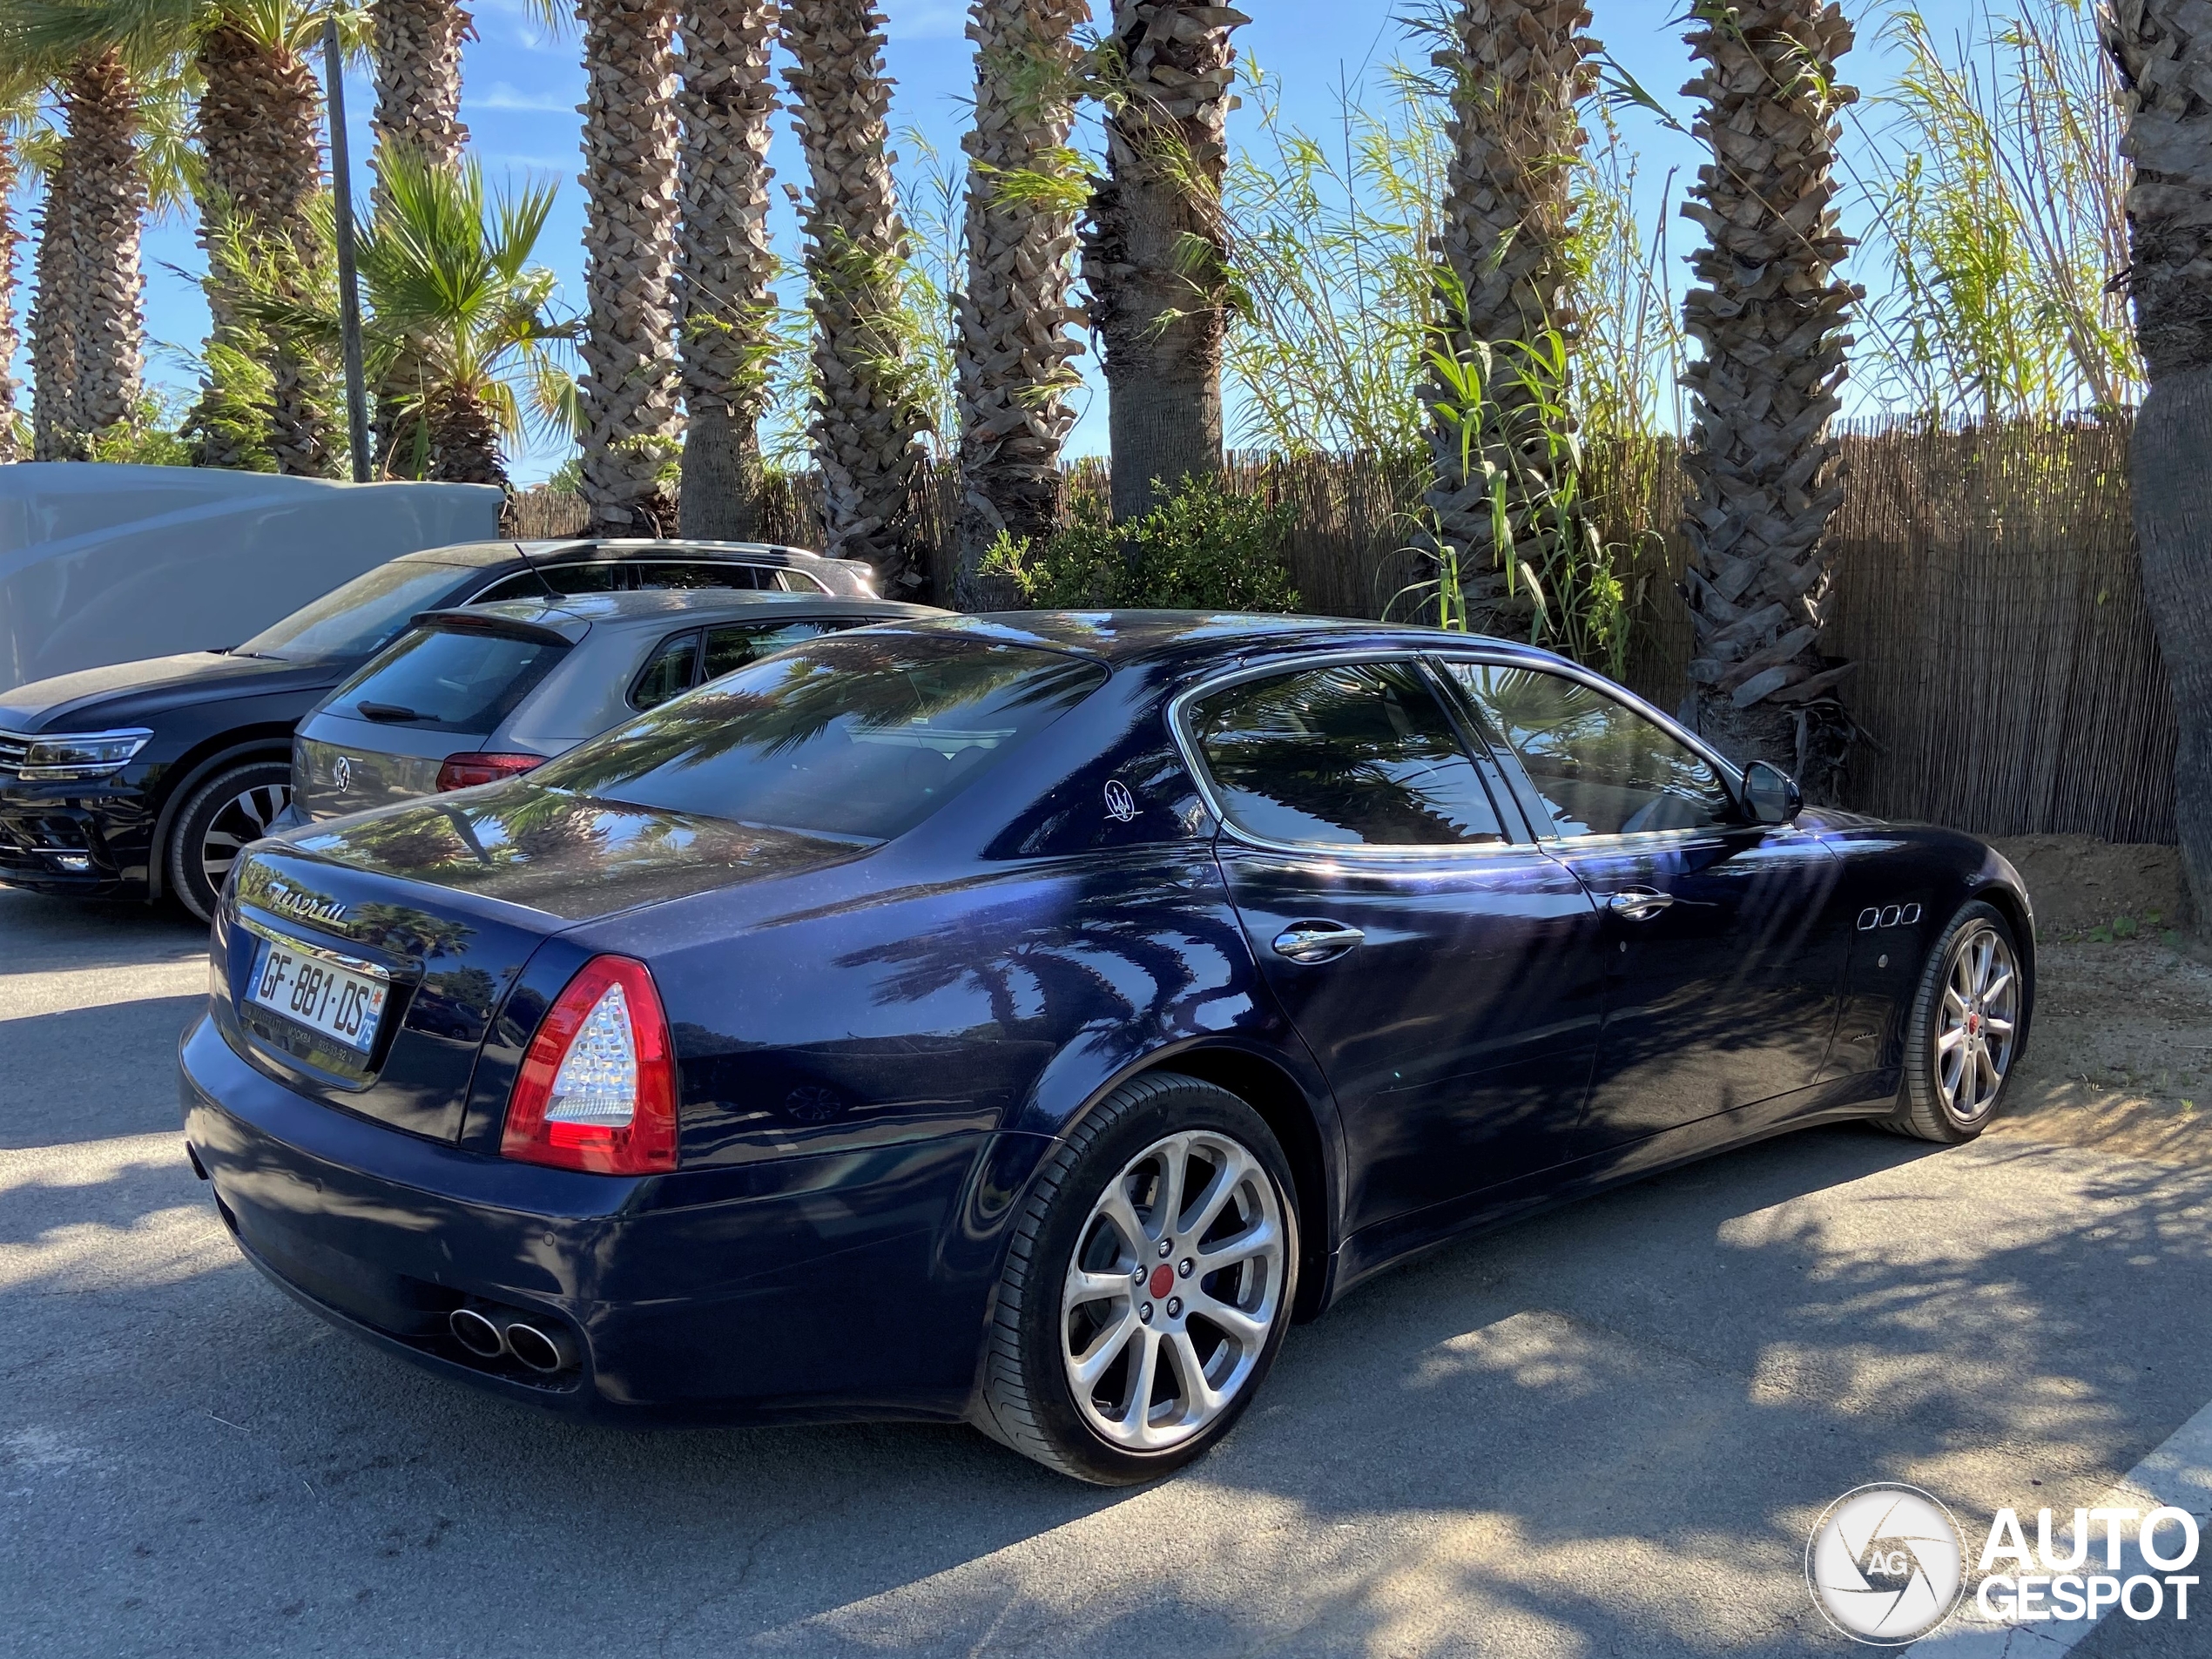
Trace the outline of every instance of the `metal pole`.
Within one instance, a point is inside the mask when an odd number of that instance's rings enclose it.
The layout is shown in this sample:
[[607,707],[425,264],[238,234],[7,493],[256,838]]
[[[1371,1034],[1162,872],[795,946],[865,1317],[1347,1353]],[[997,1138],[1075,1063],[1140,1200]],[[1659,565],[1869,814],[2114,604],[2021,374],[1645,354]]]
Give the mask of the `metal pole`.
[[354,221],[342,76],[342,57],[335,19],[326,18],[322,33],[335,215],[336,258],[353,478],[356,483],[370,481],[370,456],[359,295],[354,260]]

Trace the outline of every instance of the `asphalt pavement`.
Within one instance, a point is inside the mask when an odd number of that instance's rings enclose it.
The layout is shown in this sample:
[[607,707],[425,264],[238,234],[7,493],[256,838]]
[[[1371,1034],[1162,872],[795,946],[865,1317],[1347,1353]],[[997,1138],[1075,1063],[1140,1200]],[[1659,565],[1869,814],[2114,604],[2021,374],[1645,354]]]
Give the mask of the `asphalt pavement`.
[[[2019,1134],[1944,1151],[1854,1128],[1792,1136],[1455,1246],[1376,1282],[1289,1339],[1264,1398],[1224,1447],[1176,1480],[1133,1492],[1076,1487],[959,1428],[634,1432],[578,1426],[441,1382],[332,1332],[259,1278],[231,1247],[177,1135],[172,1049],[206,990],[202,933],[166,913],[81,907],[0,893],[0,1655],[489,1656],[1012,1654],[1786,1655],[1854,1651],[1815,1611],[1803,1578],[1807,1531],[1831,1499],[1869,1480],[1911,1480],[1952,1506],[1976,1549],[1994,1507],[2089,1505],[2212,1400],[2212,1166],[2140,1160]],[[2212,1652],[2212,1589],[2190,1625],[2107,1619],[2074,1653],[2163,1656]],[[2044,1652],[2045,1626],[2013,1651]]]

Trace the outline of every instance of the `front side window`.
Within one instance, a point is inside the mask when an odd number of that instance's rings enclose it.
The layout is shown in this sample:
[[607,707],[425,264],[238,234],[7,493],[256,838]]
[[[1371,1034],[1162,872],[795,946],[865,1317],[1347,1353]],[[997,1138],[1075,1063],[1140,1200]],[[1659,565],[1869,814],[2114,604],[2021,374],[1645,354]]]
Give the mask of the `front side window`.
[[356,674],[334,693],[328,706],[333,713],[376,723],[482,734],[496,728],[570,648],[563,642],[478,630],[435,627],[415,631]]
[[905,833],[974,781],[1000,755],[1067,711],[1105,680],[1103,665],[1054,652],[961,638],[858,634],[818,639],[756,663],[574,750],[531,774],[543,786],[622,804],[878,842]]
[[1735,805],[1728,786],[1711,764],[1647,718],[1582,682],[1543,670],[1453,662],[1447,667],[1515,751],[1563,838],[1703,828],[1730,820]]
[[622,586],[620,565],[607,562],[540,563],[535,569],[503,579],[469,602],[481,604],[507,600],[543,600],[553,596],[564,597],[617,591]]
[[1320,667],[1237,684],[1197,701],[1190,710],[1190,726],[1231,821],[1251,835],[1272,842],[1327,846],[1426,846],[1495,843],[1506,839],[1495,808],[1450,721],[1418,666],[1402,662]]
[[630,566],[635,588],[640,590],[755,590],[777,587],[774,570],[740,563],[702,561],[689,563],[636,562]]

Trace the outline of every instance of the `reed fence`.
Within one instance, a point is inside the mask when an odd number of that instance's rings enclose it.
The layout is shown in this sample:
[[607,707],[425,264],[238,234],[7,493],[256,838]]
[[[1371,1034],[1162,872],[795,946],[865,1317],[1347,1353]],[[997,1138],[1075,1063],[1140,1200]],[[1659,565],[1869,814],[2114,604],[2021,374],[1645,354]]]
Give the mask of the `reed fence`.
[[[2101,422],[2027,422],[1946,432],[1909,424],[1865,424],[1844,433],[1845,496],[1831,526],[1835,584],[1826,651],[1858,665],[1844,694],[1865,738],[1853,747],[1844,791],[1847,804],[1884,816],[1937,821],[1991,835],[2080,833],[2118,842],[2173,842],[2175,726],[2168,684],[2140,584],[2125,470],[2130,428],[2125,418]],[[1421,568],[1406,549],[1420,482],[1414,469],[1363,456],[1299,458],[1238,455],[1230,462],[1230,488],[1298,503],[1287,556],[1305,609],[1325,616],[1374,617]],[[1625,678],[1639,692],[1669,709],[1681,699],[1690,628],[1677,590],[1688,550],[1676,527],[1685,486],[1671,446],[1612,447],[1593,445],[1588,475],[1609,538],[1638,548],[1634,573],[1642,584]],[[950,479],[928,476],[917,491],[917,539],[936,591],[949,591],[954,496]],[[800,546],[817,541],[818,490],[808,477],[775,477],[763,497],[765,537]],[[539,491],[516,499],[515,532],[559,536],[582,529],[579,502]],[[1103,465],[1088,461],[1071,469],[1070,490],[1103,490]]]

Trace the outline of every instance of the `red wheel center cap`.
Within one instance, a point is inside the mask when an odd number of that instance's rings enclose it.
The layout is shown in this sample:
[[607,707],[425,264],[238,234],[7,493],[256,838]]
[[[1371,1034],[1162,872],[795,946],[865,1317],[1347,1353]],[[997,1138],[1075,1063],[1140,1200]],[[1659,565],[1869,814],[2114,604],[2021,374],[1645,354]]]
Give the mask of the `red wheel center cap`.
[[1978,1015],[1969,1015],[1966,1022],[1967,1031],[1971,1034],[1978,1032],[1979,1022]]
[[1155,1298],[1165,1298],[1174,1284],[1174,1273],[1169,1265],[1163,1264],[1155,1269],[1150,1278],[1149,1287],[1150,1293]]

